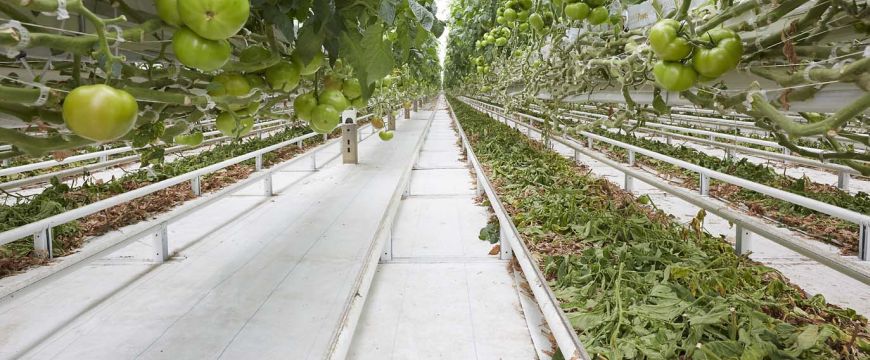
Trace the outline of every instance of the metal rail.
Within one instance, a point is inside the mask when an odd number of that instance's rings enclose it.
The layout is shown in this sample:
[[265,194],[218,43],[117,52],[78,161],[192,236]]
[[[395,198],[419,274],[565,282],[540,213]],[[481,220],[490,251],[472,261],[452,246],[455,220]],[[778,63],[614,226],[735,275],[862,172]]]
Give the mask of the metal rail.
[[[62,160],[49,160],[0,169],[0,176],[7,176],[17,174],[23,172],[36,170],[58,166],[69,164],[77,162],[95,159],[100,159],[100,161],[107,161],[109,156],[134,151],[135,148],[127,146],[117,148],[87,153],[68,157]],[[269,125],[281,123],[285,123],[285,120],[275,120],[256,124],[257,127],[261,129]],[[220,131],[212,131],[203,133],[204,137],[220,134]],[[230,139],[224,136],[221,138]]]
[[[746,243],[752,233],[758,234],[774,242],[861,282],[870,286],[870,269],[850,261],[838,255],[824,252],[801,240],[794,240],[794,236],[783,230],[767,224],[759,220],[732,209],[725,205],[713,201],[707,197],[685,189],[674,186],[649,173],[633,168],[633,156],[629,156],[629,163],[626,165],[613,160],[589,147],[585,147],[575,139],[548,133],[547,139],[561,144],[575,151],[574,159],[577,160],[577,154],[581,153],[620,171],[625,174],[625,188],[630,191],[633,178],[637,179],[723,218],[735,224],[735,253],[746,254]],[[502,113],[498,113],[485,108],[490,104],[468,102],[468,98],[460,99],[473,107],[488,114],[498,121],[509,122],[527,129],[527,131],[535,131],[544,139],[543,131],[533,126],[510,118]]]
[[502,244],[509,245],[538,303],[540,309],[564,358],[575,360],[580,359],[587,360],[591,358],[577,336],[570,322],[562,310],[556,297],[547,284],[546,279],[525,244],[485,173],[471,146],[463,129],[452,109],[448,104],[451,116],[459,134],[468,159],[473,166],[479,188],[486,195],[499,222],[501,236],[504,237]]
[[[586,138],[588,147],[592,148],[593,140],[602,142],[627,150],[630,159],[634,158],[635,154],[643,155],[699,174],[699,193],[704,196],[708,195],[710,179],[714,179],[800,206],[826,214],[833,217],[857,224],[859,228],[858,251],[858,258],[866,261],[870,256],[870,216],[785,191],[706,168],[681,160],[657,153],[653,151],[588,132],[584,131],[579,133]],[[463,98],[466,103],[471,102],[477,108],[484,109],[488,112],[504,112],[503,108],[468,98]],[[531,122],[540,122],[544,124],[544,120],[527,114],[516,113],[514,115],[527,119]],[[575,141],[572,137],[566,137]]]

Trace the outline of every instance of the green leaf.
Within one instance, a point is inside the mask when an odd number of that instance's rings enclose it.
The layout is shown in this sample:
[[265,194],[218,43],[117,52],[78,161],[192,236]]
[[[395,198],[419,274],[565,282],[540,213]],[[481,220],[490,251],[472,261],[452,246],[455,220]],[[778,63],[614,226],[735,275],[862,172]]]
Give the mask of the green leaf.
[[427,9],[414,0],[408,0],[408,2],[410,9],[420,24],[425,30],[430,31],[435,21],[434,15]]
[[313,26],[307,24],[300,29],[298,38],[296,41],[296,45],[294,52],[304,64],[310,62],[316,54],[322,52],[322,47],[323,33],[318,31],[316,32]]
[[399,0],[381,0],[379,11],[379,16],[383,21],[389,25],[393,25],[395,21],[397,8],[399,5]]
[[666,114],[670,114],[670,110],[662,97],[660,88],[655,88],[654,91],[653,107],[657,114],[660,115]]

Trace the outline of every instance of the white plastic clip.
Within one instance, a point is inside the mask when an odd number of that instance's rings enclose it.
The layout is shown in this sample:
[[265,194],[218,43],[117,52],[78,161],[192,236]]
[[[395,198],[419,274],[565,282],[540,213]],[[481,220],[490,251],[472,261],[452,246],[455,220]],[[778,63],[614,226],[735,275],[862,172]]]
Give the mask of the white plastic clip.
[[42,12],[44,14],[52,16],[56,16],[56,20],[65,20],[69,18],[69,13],[67,9],[67,0],[57,0],[58,6],[55,12]]
[[46,103],[49,97],[50,88],[39,83],[35,83],[31,85],[33,85],[41,91],[38,97],[31,105],[36,107],[42,106]]
[[815,81],[810,77],[810,72],[813,68],[821,66],[817,62],[812,62],[804,68],[802,75],[805,80],[811,83]]
[[769,100],[768,99],[766,92],[764,90],[752,89],[754,90],[749,90],[746,95],[746,101],[744,104],[746,107],[751,109],[754,99],[754,95],[760,95],[765,102]]
[[8,58],[14,58],[19,55],[20,52],[28,46],[31,39],[29,31],[24,27],[23,27],[19,21],[13,20],[10,20],[0,25],[0,30],[11,29],[15,30],[18,34],[18,43],[11,47],[0,46],[0,52],[3,52]]
[[195,105],[197,109],[203,112],[213,109],[215,106],[215,104],[211,97],[207,94],[200,95],[206,98],[206,104],[203,106],[199,105]]

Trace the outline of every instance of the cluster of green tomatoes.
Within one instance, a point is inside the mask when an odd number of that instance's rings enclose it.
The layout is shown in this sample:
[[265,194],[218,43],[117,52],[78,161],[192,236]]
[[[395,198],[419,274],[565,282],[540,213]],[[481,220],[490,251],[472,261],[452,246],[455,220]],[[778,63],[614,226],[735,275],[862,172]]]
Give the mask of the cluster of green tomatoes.
[[310,91],[296,97],[293,104],[294,110],[297,117],[308,122],[313,131],[324,134],[329,133],[340,123],[340,113],[351,107],[360,109],[365,107],[365,103],[361,97],[362,93],[359,81],[355,78],[342,79],[331,76],[324,79],[324,84],[318,95],[317,91]]
[[683,27],[678,21],[671,19],[665,19],[658,22],[650,28],[648,35],[648,41],[651,48],[659,60],[653,67],[653,75],[658,86],[669,91],[684,91],[690,89],[699,81],[712,81],[738,66],[743,53],[743,45],[739,36],[733,31],[722,28],[713,29],[704,33],[695,39],[691,40],[683,34]]
[[611,18],[607,6],[607,0],[567,0],[564,5],[564,15],[568,20],[579,21],[587,20],[592,25],[598,25],[603,24]]

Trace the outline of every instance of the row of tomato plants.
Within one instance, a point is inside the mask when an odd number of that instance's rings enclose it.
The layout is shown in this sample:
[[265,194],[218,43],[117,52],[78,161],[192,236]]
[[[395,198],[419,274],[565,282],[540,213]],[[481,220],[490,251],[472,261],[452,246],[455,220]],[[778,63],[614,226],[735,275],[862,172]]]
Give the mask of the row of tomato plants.
[[[755,164],[744,158],[722,158],[710,155],[687,146],[679,144],[671,145],[654,139],[639,137],[635,133],[615,132],[599,127],[583,125],[569,127],[569,132],[576,135],[579,130],[589,131],[615,140],[638,146],[668,156],[710,169],[735,176],[860,213],[870,213],[870,194],[861,191],[854,195],[830,185],[817,183],[806,177],[794,178],[787,175],[778,173],[772,168],[764,164]],[[752,191],[713,180],[711,184],[711,194],[735,204],[744,204],[751,213],[767,217],[797,229],[819,240],[836,245],[845,253],[852,254],[857,253],[857,227],[852,223],[831,217],[813,210]],[[636,163],[649,167],[660,173],[676,177],[687,186],[696,188],[699,180],[696,173],[668,163],[642,156],[637,156]],[[598,148],[625,162],[628,154],[624,149],[606,144],[599,144]],[[526,111],[532,115],[541,116],[533,111]]]
[[[717,171],[732,175],[860,213],[870,213],[870,194],[860,192],[854,195],[830,185],[816,183],[807,177],[795,178],[778,173],[769,166],[749,162],[746,158],[731,159],[712,156],[684,145],[671,145],[657,140],[612,132],[598,128],[591,132]],[[853,224],[786,201],[779,200],[750,190],[735,187],[713,180],[711,184],[711,193],[732,203],[745,205],[750,211],[773,219],[801,230],[820,240],[840,246],[847,253],[857,253],[857,227]],[[675,175],[690,186],[695,187],[698,183],[698,174],[654,159],[638,156],[637,163],[651,167],[661,174],[670,174]],[[628,156],[623,149],[612,146],[604,146],[610,153],[623,159]]]
[[[156,164],[147,169],[138,169],[104,182],[89,180],[77,186],[70,186],[54,178],[49,186],[37,195],[29,196],[6,195],[18,198],[15,203],[0,205],[0,232],[8,230],[83,206],[163,180],[190,172],[241,155],[295,138],[308,132],[308,127],[303,124],[287,128],[266,138],[253,137],[219,145],[191,156],[181,156],[173,161]],[[128,219],[121,218],[109,224],[101,224],[95,232],[91,224],[83,225],[92,221],[100,221],[100,213],[54,227],[53,256],[63,256],[78,248],[86,237],[99,235],[113,229],[134,223],[142,218],[132,213]],[[42,261],[34,256],[31,239],[23,239],[0,247],[0,278]],[[226,174],[219,172],[203,177],[203,192],[218,189],[251,172],[254,166],[254,160],[248,160],[232,167]],[[263,165],[267,166],[291,158],[300,150],[293,145],[283,149],[263,155]],[[178,200],[154,210],[165,211],[190,197],[181,195]],[[307,147],[323,142],[323,137],[314,137],[304,141],[303,146]],[[152,196],[156,198],[179,195],[154,193],[145,197]],[[212,186],[208,184],[213,176],[217,183]],[[22,257],[32,257],[33,261],[22,261]],[[189,193],[189,185],[184,184],[184,188]]]
[[701,224],[703,212],[688,225],[679,224],[650,204],[647,197],[636,198],[603,179],[591,176],[588,170],[531,140],[518,131],[491,119],[461,102],[451,99],[455,113],[475,151],[528,247],[533,251],[560,303],[589,353],[599,359],[720,359],[729,358],[752,359],[779,358],[817,359],[854,359],[870,357],[866,319],[853,311],[828,304],[821,295],[809,297],[775,270],[734,254],[729,244],[703,231]]

